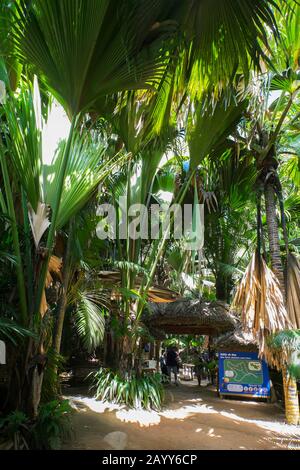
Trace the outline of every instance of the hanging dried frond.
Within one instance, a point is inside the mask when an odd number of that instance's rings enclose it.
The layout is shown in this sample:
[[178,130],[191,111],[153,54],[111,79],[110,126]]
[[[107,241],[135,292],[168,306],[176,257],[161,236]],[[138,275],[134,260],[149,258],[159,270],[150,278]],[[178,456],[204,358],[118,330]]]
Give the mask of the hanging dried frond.
[[38,202],[36,213],[29,202],[28,207],[28,214],[31,227],[36,248],[38,248],[39,243],[45,231],[46,231],[50,224],[49,217],[48,219],[50,209],[48,205],[44,203]]
[[[47,288],[49,288],[53,281],[53,274],[57,276],[62,280],[61,276],[62,260],[56,256],[52,255],[49,262],[47,275],[46,276],[45,288]],[[46,298],[45,289],[44,290],[42,296],[40,311],[41,316],[44,317],[44,316],[48,309],[48,304]]]
[[300,329],[300,263],[298,259],[294,255],[290,253],[287,259],[287,308],[289,319],[291,323],[293,328]]
[[233,303],[233,307],[241,312],[243,325],[244,329],[251,332],[258,342],[260,355],[265,355],[268,348],[266,342],[266,338],[271,334],[291,326],[289,320],[279,282],[273,272],[269,269],[261,255],[256,250],[248,266],[234,298]]

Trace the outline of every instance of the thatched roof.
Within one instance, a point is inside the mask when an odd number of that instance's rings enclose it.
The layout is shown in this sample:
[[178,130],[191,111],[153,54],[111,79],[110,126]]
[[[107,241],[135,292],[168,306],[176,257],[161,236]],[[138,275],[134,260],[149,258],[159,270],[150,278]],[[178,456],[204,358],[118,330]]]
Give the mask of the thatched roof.
[[[181,297],[180,296],[179,293],[166,287],[153,284],[149,289],[147,295],[147,300],[151,302],[158,302],[164,303],[173,302]],[[111,290],[111,299],[114,300],[121,298],[121,295],[118,289],[121,285],[121,271],[99,271],[99,278],[103,286]],[[143,276],[139,274],[135,279],[135,289],[139,289],[143,281]]]
[[241,351],[250,352],[258,352],[258,347],[257,343],[253,337],[251,333],[245,333],[242,329],[241,324],[233,331],[228,332],[223,334],[214,340],[213,347],[219,351],[230,352],[237,352]]
[[150,334],[154,339],[162,341],[166,339],[166,335],[164,331],[163,332],[160,328],[154,327],[150,326],[152,325],[147,325],[148,330]]
[[206,302],[202,300],[180,300],[170,303],[148,303],[148,312],[144,312],[143,319],[145,324],[158,329],[168,334],[192,334],[215,335],[234,330],[237,320],[233,313],[229,312],[229,306],[222,302]]

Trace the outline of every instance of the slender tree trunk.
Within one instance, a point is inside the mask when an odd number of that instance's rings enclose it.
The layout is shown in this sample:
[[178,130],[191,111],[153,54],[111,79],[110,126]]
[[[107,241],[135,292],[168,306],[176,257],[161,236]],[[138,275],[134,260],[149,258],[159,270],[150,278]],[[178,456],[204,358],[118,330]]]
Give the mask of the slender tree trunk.
[[279,230],[276,211],[276,201],[274,188],[271,182],[265,185],[265,200],[266,214],[270,256],[272,269],[275,274],[280,282],[281,290],[285,299],[285,289],[284,272],[281,257],[280,251],[279,234]]
[[158,373],[160,370],[160,353],[161,341],[159,340],[157,340],[155,344],[156,344],[155,350],[155,354],[156,366]]
[[288,373],[285,366],[282,368],[283,384],[284,395],[285,405],[285,409],[286,419],[288,424],[298,425],[300,417],[299,414],[299,400],[298,395],[297,384],[296,380],[291,377]]
[[73,227],[73,222],[71,221],[69,225],[69,234],[67,242],[63,264],[63,280],[62,291],[59,303],[58,313],[56,323],[53,345],[54,349],[57,354],[60,354],[61,346],[62,335],[66,309],[67,305],[67,295],[69,283],[71,275],[71,242]]
[[149,358],[150,360],[154,358],[155,354],[155,343],[153,342],[150,343],[150,347]]
[[228,275],[223,275],[225,274],[221,272],[217,272],[216,277],[216,296],[217,300],[223,301],[229,303],[230,303],[230,297],[232,286],[233,288],[232,276]]
[[108,335],[107,331],[104,332],[103,345],[103,365],[105,366],[107,358],[108,344]]
[[227,301],[226,283],[225,280],[224,276],[220,273],[218,271],[216,278],[216,296],[217,300],[223,301]]
[[124,335],[123,337],[119,338],[119,357],[118,370],[122,378],[126,378],[127,374],[131,372],[132,368],[132,342],[130,338],[128,336]]
[[[269,243],[269,247],[272,269],[280,282],[281,290],[285,300],[286,300],[286,288],[284,276],[284,271],[281,259],[279,237],[279,230],[276,212],[276,201],[274,188],[271,182],[265,185],[265,197],[266,213],[268,233]],[[299,420],[299,404],[297,388],[297,383],[288,373],[286,367],[282,368],[283,385],[285,401],[285,411],[286,419],[288,424],[298,424]]]

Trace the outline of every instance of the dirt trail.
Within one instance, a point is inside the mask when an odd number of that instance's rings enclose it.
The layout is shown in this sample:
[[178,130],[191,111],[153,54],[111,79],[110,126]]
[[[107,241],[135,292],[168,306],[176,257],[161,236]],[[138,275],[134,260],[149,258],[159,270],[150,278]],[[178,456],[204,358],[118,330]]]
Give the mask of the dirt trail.
[[124,408],[99,402],[89,397],[80,395],[80,390],[69,390],[66,394],[77,409],[72,419],[75,433],[74,439],[65,445],[64,449],[128,449],[159,450],[184,449],[189,450],[228,449],[300,449],[300,430],[296,427],[285,425],[283,411],[275,404],[224,399],[218,398],[215,390],[204,387],[199,388],[195,383],[181,383],[179,387],[169,386],[167,390],[167,402],[161,413],[128,410]]

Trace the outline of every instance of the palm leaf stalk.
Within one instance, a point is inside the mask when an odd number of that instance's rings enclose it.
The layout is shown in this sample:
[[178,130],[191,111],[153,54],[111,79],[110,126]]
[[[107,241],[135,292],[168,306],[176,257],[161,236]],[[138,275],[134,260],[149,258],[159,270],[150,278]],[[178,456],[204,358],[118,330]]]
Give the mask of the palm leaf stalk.
[[1,165],[7,202],[7,206],[11,224],[12,236],[16,263],[17,279],[20,303],[20,312],[21,322],[24,327],[27,323],[28,317],[26,293],[22,259],[21,255],[19,238],[16,217],[12,192],[9,177],[5,153],[3,148],[0,143],[0,153]]
[[53,210],[50,227],[48,234],[46,246],[46,256],[43,263],[42,268],[39,279],[36,295],[35,310],[35,314],[38,316],[41,308],[42,299],[48,270],[48,267],[54,244],[55,237],[55,233],[57,228],[56,224],[60,207],[61,201],[61,197],[63,190],[63,186],[68,162],[70,155],[71,145],[76,122],[76,116],[72,121],[67,142],[65,149],[59,174],[58,178],[57,191],[56,196],[54,201]]
[[24,224],[25,247],[26,253],[25,257],[26,261],[27,287],[28,287],[28,309],[31,313],[33,310],[33,306],[34,300],[33,296],[34,290],[34,278],[32,258],[32,252],[30,234],[30,224],[28,214],[28,207],[25,192],[23,188],[21,190],[22,204]]
[[68,238],[64,256],[63,270],[62,277],[62,290],[59,301],[57,318],[56,321],[53,344],[54,351],[58,354],[60,353],[61,343],[65,313],[67,305],[67,293],[71,275],[71,251],[74,220],[72,218],[69,224]]
[[[140,294],[143,290],[143,293],[148,292],[149,289],[153,280],[153,276],[154,276],[157,264],[161,256],[165,246],[169,230],[174,219],[174,211],[168,218],[168,224],[166,228],[165,232],[162,238],[158,240],[158,242],[154,244],[149,260],[148,264],[150,268],[149,273],[146,284],[139,289]],[[179,193],[173,202],[176,204],[182,204],[186,193],[195,175],[196,169],[191,172],[189,177],[185,183],[181,188]]]
[[6,214],[7,212],[7,208],[4,196],[1,187],[0,189],[0,206],[2,213]]

